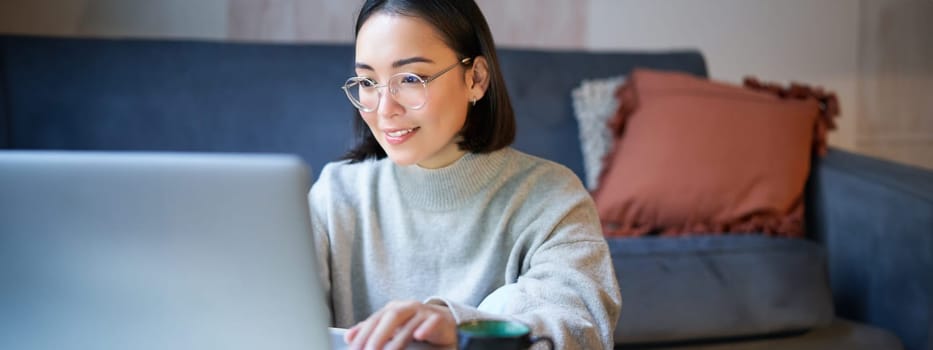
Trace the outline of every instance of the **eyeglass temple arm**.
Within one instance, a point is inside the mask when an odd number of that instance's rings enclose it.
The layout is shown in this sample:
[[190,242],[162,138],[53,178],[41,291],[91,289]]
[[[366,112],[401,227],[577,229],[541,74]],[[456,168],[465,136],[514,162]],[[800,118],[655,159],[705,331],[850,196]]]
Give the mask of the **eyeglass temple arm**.
[[459,65],[469,63],[472,59],[471,57],[467,57],[456,63],[427,78],[424,81],[425,85],[426,84],[434,80],[442,75],[447,72],[453,69]]

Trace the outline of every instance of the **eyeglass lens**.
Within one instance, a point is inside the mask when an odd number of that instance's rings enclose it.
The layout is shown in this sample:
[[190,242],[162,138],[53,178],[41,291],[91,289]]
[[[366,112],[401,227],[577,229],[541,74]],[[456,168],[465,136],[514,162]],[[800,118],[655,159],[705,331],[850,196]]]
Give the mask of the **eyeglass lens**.
[[364,78],[352,78],[348,81],[345,89],[348,95],[355,106],[366,111],[374,111],[378,106],[380,96],[385,93],[379,90],[387,89],[389,93],[396,102],[405,107],[415,109],[422,107],[426,101],[426,94],[427,92],[424,80],[418,76],[410,73],[403,73],[391,77],[386,86],[375,86],[371,80]]

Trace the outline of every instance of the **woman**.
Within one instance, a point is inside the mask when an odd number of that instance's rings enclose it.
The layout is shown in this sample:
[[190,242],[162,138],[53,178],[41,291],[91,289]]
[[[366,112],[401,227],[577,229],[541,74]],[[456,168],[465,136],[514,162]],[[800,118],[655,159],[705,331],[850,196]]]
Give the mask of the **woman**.
[[358,109],[362,122],[357,125],[362,140],[343,161],[326,165],[309,194],[315,238],[334,323],[338,327],[351,327],[345,337],[351,348],[401,348],[414,339],[439,345],[455,345],[457,323],[475,319],[509,319],[530,325],[534,333],[551,335],[560,349],[610,348],[621,302],[607,246],[601,235],[594,204],[577,177],[566,167],[510,149],[515,133],[515,122],[487,23],[474,1],[372,0],[364,3],[356,23],[356,75],[343,86],[352,104]]

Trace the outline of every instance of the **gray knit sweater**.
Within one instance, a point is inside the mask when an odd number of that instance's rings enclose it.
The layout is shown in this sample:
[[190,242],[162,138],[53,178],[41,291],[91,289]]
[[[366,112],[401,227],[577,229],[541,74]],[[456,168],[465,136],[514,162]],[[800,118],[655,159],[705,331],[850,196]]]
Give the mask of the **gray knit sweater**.
[[416,300],[448,306],[458,322],[481,318],[510,319],[530,324],[534,333],[551,335],[560,349],[612,349],[612,334],[619,316],[621,301],[607,245],[602,237],[594,203],[576,176],[564,166],[507,148],[490,154],[467,154],[447,168],[429,170],[414,166],[399,166],[387,159],[355,163],[339,162],[326,165],[310,192],[309,198],[318,259],[336,327],[350,327],[393,300]]

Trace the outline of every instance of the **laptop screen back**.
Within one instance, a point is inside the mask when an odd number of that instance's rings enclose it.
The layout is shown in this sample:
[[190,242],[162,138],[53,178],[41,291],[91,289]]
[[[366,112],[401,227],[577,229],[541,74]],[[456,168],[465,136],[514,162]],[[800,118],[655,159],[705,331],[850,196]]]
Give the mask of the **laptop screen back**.
[[315,266],[306,195],[311,181],[308,169],[296,156],[159,153],[120,153],[0,151],[0,349],[327,349],[329,315]]

